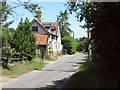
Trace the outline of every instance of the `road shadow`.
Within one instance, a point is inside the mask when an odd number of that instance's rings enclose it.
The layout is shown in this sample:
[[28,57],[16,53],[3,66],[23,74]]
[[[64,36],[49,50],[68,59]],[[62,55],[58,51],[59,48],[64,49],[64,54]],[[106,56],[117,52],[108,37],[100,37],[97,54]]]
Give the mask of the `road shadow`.
[[46,85],[45,87],[37,88],[2,88],[2,90],[63,90],[64,88],[64,87],[69,79],[70,78],[65,78],[61,80],[52,81],[53,83],[53,85]]
[[56,89],[61,90],[65,87],[64,86],[69,78],[63,78],[65,79],[55,81],[51,81],[53,82],[53,85],[47,85],[44,87],[38,88],[40,89],[34,89],[37,90],[41,90],[41,89],[45,90],[49,90]]

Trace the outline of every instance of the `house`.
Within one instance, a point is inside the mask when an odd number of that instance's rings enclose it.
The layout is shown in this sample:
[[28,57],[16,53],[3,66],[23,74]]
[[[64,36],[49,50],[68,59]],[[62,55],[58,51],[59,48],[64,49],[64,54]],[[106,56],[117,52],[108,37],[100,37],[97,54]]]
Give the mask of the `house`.
[[59,26],[57,22],[42,22],[42,13],[40,9],[39,7],[38,11],[39,10],[41,14],[40,15],[37,19],[38,20],[34,19],[31,21],[31,26],[33,30],[32,32],[36,37],[36,45],[38,45],[38,49],[46,51],[46,50],[50,51],[54,51],[51,53],[51,56],[53,56],[59,53],[61,53],[62,50],[61,39],[60,31]]

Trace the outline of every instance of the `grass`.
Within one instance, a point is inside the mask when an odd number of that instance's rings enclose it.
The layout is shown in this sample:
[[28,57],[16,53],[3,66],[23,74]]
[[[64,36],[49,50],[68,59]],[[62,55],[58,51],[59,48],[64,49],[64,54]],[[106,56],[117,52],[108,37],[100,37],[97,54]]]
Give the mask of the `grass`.
[[[65,88],[117,88],[115,87],[119,88],[118,87],[120,88],[120,74],[119,72],[115,73],[112,73],[114,71],[110,71],[112,72],[110,73],[109,74],[106,70],[105,72],[105,67],[103,66],[97,67],[99,66],[89,62],[85,62],[85,63],[81,65],[79,69],[77,70],[75,74],[73,74],[71,78],[70,78],[65,86]],[[103,69],[100,69],[101,68]]]
[[11,70],[3,69],[2,72],[2,76],[7,76],[14,77],[18,75],[20,75],[33,70],[42,68],[45,64],[46,63],[42,62],[44,61],[37,58],[33,59],[30,63],[29,61],[25,61],[19,62],[21,61],[17,62],[13,62],[12,64],[14,64],[14,67],[11,67]]
[[96,87],[96,83],[97,81],[95,76],[94,78],[90,72],[86,70],[86,63],[84,63],[84,64],[80,66],[80,67],[72,77],[70,78],[65,86],[65,88],[95,88]]
[[43,67],[47,64],[45,61],[54,61],[58,59],[58,58],[64,56],[62,55],[55,55],[57,56],[49,57],[48,57],[43,60],[36,57],[37,58],[32,59],[32,61],[31,62],[26,60],[27,61],[23,61],[13,62],[10,64],[14,64],[14,67],[10,67],[9,65],[10,69],[11,70],[3,69],[2,70],[2,76],[16,77],[17,76],[25,73],[30,71],[39,69]]
[[[47,56],[49,55],[45,55],[45,60],[48,61],[54,61],[60,57],[65,56],[62,54],[58,54],[52,57]],[[67,55],[67,54],[66,53],[66,55]]]

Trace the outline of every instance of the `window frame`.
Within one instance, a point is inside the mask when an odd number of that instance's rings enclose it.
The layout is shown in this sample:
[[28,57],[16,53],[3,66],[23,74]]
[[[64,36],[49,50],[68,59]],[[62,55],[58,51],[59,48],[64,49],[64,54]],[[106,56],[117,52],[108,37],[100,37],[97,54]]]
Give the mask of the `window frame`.
[[[38,26],[32,26],[32,31],[38,32]],[[33,28],[37,27],[35,31]]]

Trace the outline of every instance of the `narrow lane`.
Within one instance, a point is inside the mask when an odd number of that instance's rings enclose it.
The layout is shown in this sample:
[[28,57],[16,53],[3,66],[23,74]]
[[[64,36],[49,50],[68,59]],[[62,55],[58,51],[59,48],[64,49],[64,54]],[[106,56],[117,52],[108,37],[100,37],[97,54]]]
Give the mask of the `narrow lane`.
[[76,69],[81,65],[79,64],[82,64],[86,58],[87,54],[83,53],[75,53],[77,54],[64,56],[63,57],[57,60],[52,63],[47,65],[43,68],[39,70],[35,70],[29,73],[27,73],[23,75],[22,75],[16,79],[7,83],[3,85],[3,88],[50,88],[48,87],[56,88],[63,87],[61,86],[65,83],[66,79],[68,79],[74,72],[75,74]]

